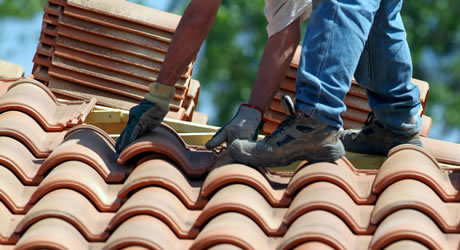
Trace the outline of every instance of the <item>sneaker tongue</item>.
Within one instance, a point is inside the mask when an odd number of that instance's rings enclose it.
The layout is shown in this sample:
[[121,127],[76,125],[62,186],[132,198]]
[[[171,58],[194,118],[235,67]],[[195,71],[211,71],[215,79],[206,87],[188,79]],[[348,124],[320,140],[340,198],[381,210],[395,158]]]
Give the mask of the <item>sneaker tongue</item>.
[[294,103],[291,98],[290,96],[286,95],[285,94],[282,98],[281,105],[285,113],[289,116],[294,115],[295,113],[295,108]]

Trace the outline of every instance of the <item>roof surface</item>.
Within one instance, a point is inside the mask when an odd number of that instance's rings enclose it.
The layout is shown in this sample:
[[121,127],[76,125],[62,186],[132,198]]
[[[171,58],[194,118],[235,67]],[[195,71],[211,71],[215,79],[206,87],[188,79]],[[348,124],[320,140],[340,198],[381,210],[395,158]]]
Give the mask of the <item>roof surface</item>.
[[[97,101],[123,109],[137,102],[148,81],[155,79],[179,17],[120,0],[49,0],[45,8],[42,34],[35,58],[34,77],[42,83],[26,78],[0,80],[0,249],[9,249],[193,249],[458,249],[460,245],[460,145],[427,138],[432,120],[424,115],[422,134],[425,149],[404,145],[394,148],[378,170],[358,170],[346,156],[334,163],[299,164],[295,172],[289,171],[275,172],[269,169],[257,168],[234,163],[225,150],[209,151],[199,146],[187,145],[170,126],[163,125],[133,143],[119,156],[115,155],[113,139],[101,129],[83,123]],[[176,107],[171,107],[170,118],[190,119],[199,95],[199,83],[190,79],[192,65],[181,78],[188,88],[176,87]],[[347,127],[360,127],[369,111],[364,90],[354,83],[345,101],[350,111],[343,116]],[[279,103],[281,94],[293,94],[298,58],[297,54],[267,116],[271,121],[265,129],[269,133],[283,118]],[[414,80],[421,89],[421,103],[426,103],[428,84]],[[83,99],[79,101],[60,101],[54,95]],[[20,77],[24,71],[15,70],[13,76]]]
[[89,125],[82,124],[95,102],[58,102],[47,88],[32,79],[22,79],[17,81],[0,83],[4,93],[0,100],[0,221],[0,243],[3,248],[101,249],[115,249],[133,247],[163,249],[345,249],[427,249],[457,249],[460,245],[460,170],[460,145],[424,138],[426,149],[405,145],[394,148],[379,170],[357,170],[345,157],[334,163],[301,164],[291,176],[274,174],[265,169],[256,169],[232,162],[225,150],[212,152],[198,146],[187,146],[174,130],[164,125],[131,144],[117,159],[114,150],[114,142],[104,131]]

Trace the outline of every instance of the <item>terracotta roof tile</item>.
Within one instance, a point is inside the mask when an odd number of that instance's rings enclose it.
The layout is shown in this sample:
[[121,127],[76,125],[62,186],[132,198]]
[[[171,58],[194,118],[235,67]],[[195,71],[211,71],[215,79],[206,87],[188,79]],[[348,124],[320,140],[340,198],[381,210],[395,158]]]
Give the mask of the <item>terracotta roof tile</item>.
[[98,24],[132,33],[141,35],[147,37],[166,42],[170,42],[173,34],[170,32],[164,31],[144,25],[139,24],[128,21],[109,15],[85,10],[81,8],[75,7],[71,5],[67,5],[64,13],[68,16]]
[[[83,194],[101,211],[106,212],[115,211],[120,207],[120,202],[117,198],[117,195],[122,186],[120,185],[109,185],[104,180],[93,168],[86,164],[78,161],[66,161],[53,169],[41,182],[29,199],[29,205],[31,206],[48,193],[56,189],[66,188],[74,190]],[[75,178],[75,176],[80,176],[80,178]],[[22,211],[26,211],[28,207],[27,208]]]
[[[426,151],[410,145],[403,145],[392,150],[389,154],[388,158],[381,167],[379,173],[376,178],[372,188],[373,192],[380,193],[387,187],[396,182],[403,179],[415,179],[423,182],[428,185],[442,197],[446,201],[454,201],[458,200],[458,190],[452,178],[456,178],[458,174],[450,173],[446,170],[441,169],[436,160],[428,153]],[[404,165],[400,163],[404,161]]]
[[384,220],[379,226],[373,237],[369,247],[371,249],[382,249],[394,242],[402,240],[411,240],[419,242],[431,249],[456,249],[459,242],[459,235],[452,235],[444,234],[428,216],[416,210],[408,209],[404,209],[393,213]]
[[393,243],[385,248],[386,250],[390,250],[407,249],[427,250],[430,249],[426,246],[416,241],[410,240],[402,240]]
[[91,166],[103,177],[105,181],[110,183],[119,182],[125,179],[128,174],[131,170],[131,168],[117,164],[114,156],[115,152],[114,147],[114,141],[99,129],[92,126],[87,125],[85,126],[81,126],[68,132],[63,142],[53,150],[53,151],[42,164],[38,172],[39,175],[43,175],[54,167],[66,161],[79,161],[87,164]]
[[295,247],[294,250],[330,250],[334,249],[334,248],[324,243],[317,241],[312,241],[301,244]]
[[165,160],[155,159],[145,161],[137,166],[129,176],[118,193],[118,196],[122,198],[130,196],[129,194],[150,186],[159,186],[173,193],[180,198],[180,199],[189,209],[198,209],[203,208],[205,203],[199,198],[200,192],[201,182],[192,181],[186,176],[173,164]]
[[174,32],[180,20],[180,16],[170,13],[157,10],[125,1],[118,1],[114,2],[110,0],[86,1],[88,0],[66,0],[69,5],[84,9],[89,11],[108,15],[132,22],[158,29],[170,32]]
[[422,138],[422,141],[426,150],[440,163],[450,164],[460,166],[460,146],[459,144],[443,141],[430,138]]
[[37,174],[38,170],[45,159],[43,158],[36,158],[23,143],[13,138],[5,136],[0,136],[0,163],[3,167],[7,168],[15,174],[22,182],[26,184],[31,184],[35,182],[33,181]]
[[327,163],[320,163],[312,164],[299,170],[292,178],[288,186],[286,191],[289,195],[293,195],[304,187],[316,181],[326,181],[334,184],[340,187],[358,204],[362,205],[371,204],[375,201],[376,197],[371,189],[375,178],[376,178],[375,173],[363,172],[358,171],[347,161],[343,163],[339,161],[339,164]]
[[12,83],[8,89],[8,91],[0,100],[0,112],[11,110],[17,110],[22,111],[32,116],[48,131],[61,131],[66,127],[74,126],[82,123],[92,108],[94,108],[96,101],[94,98],[86,102],[62,102],[58,101],[48,88],[44,87],[41,83],[31,79],[23,79]]
[[237,213],[225,213],[216,217],[212,220],[202,229],[200,233],[194,241],[190,249],[205,249],[213,246],[219,243],[226,243],[234,245],[244,249],[273,249],[276,243],[272,240],[268,238],[256,223],[248,217]]
[[183,141],[172,129],[165,126],[162,126],[155,129],[156,133],[147,134],[127,146],[118,158],[118,164],[124,164],[134,157],[145,152],[156,153],[166,155],[176,163],[186,173],[190,176],[203,176],[211,166],[214,160],[213,154],[208,151],[201,152],[197,150],[192,151],[185,148],[185,144]]
[[90,241],[100,240],[108,237],[108,233],[104,230],[113,214],[97,212],[97,210],[86,197],[79,193],[68,189],[59,189],[49,193],[42,198],[28,211],[15,228],[15,232],[20,234],[26,230],[32,224],[45,218],[58,218],[71,224],[82,233],[83,236]]
[[19,240],[16,245],[16,249],[34,249],[38,248],[59,249],[89,249],[89,244],[77,229],[69,223],[59,219],[53,218],[48,219],[41,220],[29,227],[27,230]]
[[0,169],[1,176],[0,174],[0,198],[3,203],[7,207],[15,214],[24,214],[27,204],[36,188],[29,186],[24,186],[16,176],[11,172],[7,169],[2,166]]
[[22,77],[24,74],[24,69],[22,66],[8,62],[4,60],[0,60],[0,79],[5,78],[13,78]]
[[31,117],[24,113],[17,111],[7,111],[0,114],[0,136],[10,136],[24,143],[33,153],[37,157],[47,157],[55,147],[61,143],[66,132],[47,132]]
[[162,221],[154,217],[146,215],[139,215],[129,219],[119,226],[111,235],[104,246],[107,249],[120,249],[125,247],[136,246],[158,249],[188,249],[193,242],[190,240],[179,239],[169,227]]
[[[87,99],[91,97],[98,97],[98,104],[115,108],[128,109],[137,104],[148,90],[147,85],[156,79],[176,27],[180,19],[180,16],[123,1],[102,3],[95,1],[76,1],[49,1],[44,9],[42,33],[36,55],[33,60],[35,64],[33,71],[35,77],[46,85],[61,98],[74,100]],[[187,69],[176,84],[176,94],[170,107],[172,112],[169,117],[175,119],[192,120],[198,97],[190,99],[186,97],[194,64],[190,64]]]
[[459,208],[460,208],[458,203],[444,203],[434,190],[422,182],[409,179],[405,179],[390,185],[379,197],[374,208],[371,220],[372,224],[378,224],[387,216],[394,213],[399,210],[404,209],[414,209],[429,215],[438,225],[443,231],[448,233],[459,232]]
[[371,234],[374,232],[376,223],[372,223],[375,225],[370,225],[370,219],[374,206],[368,205],[357,205],[345,191],[340,187],[328,182],[316,182],[304,188],[296,195],[289,207],[289,209],[284,218],[284,225],[290,225],[294,222],[296,218],[310,211],[319,210],[324,210],[329,211],[340,217],[352,230],[356,234]]
[[[429,247],[456,245],[458,239],[450,234],[457,231],[456,205],[438,197],[439,191],[453,190],[446,184],[453,180],[448,170],[443,170],[426,150],[405,145],[394,149],[379,171],[357,171],[345,157],[334,163],[318,163],[300,167],[292,178],[274,178],[266,173],[240,164],[206,165],[199,174],[188,169],[197,165],[197,161],[184,160],[190,155],[206,153],[186,145],[170,128],[163,126],[147,137],[150,142],[142,159],[136,163],[131,153],[125,159],[137,166],[131,171],[129,167],[118,165],[114,161],[113,141],[103,131],[87,126],[79,126],[68,131],[66,136],[42,164],[38,164],[38,175],[45,177],[31,186],[24,186],[14,172],[2,168],[1,200],[7,205],[0,209],[9,222],[0,228],[2,244],[8,243],[23,247],[25,243],[39,244],[34,235],[41,235],[43,247],[77,241],[88,247],[160,246],[170,249],[220,247],[229,246],[247,249],[282,249],[315,247],[346,249],[367,249],[370,243],[372,248],[394,247],[400,244],[422,244]],[[405,211],[425,213],[420,221],[425,228],[389,219]],[[47,238],[42,231],[52,232],[62,227],[62,239]],[[413,229],[436,233],[422,240],[418,233],[406,234]],[[129,147],[140,148],[146,140],[139,140]],[[111,175],[119,171],[119,175],[108,184]],[[434,181],[419,175],[425,171]],[[204,158],[214,160],[215,154],[207,154]],[[410,170],[410,161],[417,167]],[[8,137],[8,141],[20,142]],[[431,173],[421,167],[430,169]]]
[[293,222],[283,239],[282,243],[280,244],[279,249],[290,249],[309,241],[319,240],[335,249],[366,249],[368,244],[371,240],[371,236],[358,236],[352,233],[347,225],[340,218],[333,214],[322,210],[316,210],[311,212],[306,213]]
[[[34,249],[38,248],[77,249],[366,249],[457,249],[460,243],[459,208],[459,145],[423,137],[425,149],[404,145],[394,148],[378,170],[357,170],[345,156],[334,163],[296,163],[296,172],[274,172],[269,169],[251,167],[234,163],[224,147],[212,152],[201,147],[188,145],[168,126],[163,125],[133,143],[116,159],[113,139],[104,131],[89,125],[75,125],[83,123],[94,102],[59,102],[46,88],[29,79],[0,81],[0,217],[0,249]],[[58,27],[58,37],[42,34],[43,40],[36,51],[44,60],[34,68],[35,77],[45,78],[53,92],[70,98],[90,99],[93,92],[103,101],[128,107],[139,100],[127,97],[58,78],[54,67],[77,73],[80,80],[87,76],[126,87],[136,84],[139,91],[158,71],[162,59],[145,66],[139,57],[60,36]],[[115,10],[94,1],[80,0],[49,0],[44,22],[53,24],[52,15],[65,12],[79,23],[95,23],[100,26],[88,26],[101,42],[107,42],[100,31],[132,36],[128,32],[151,39],[160,39],[170,33],[145,24],[149,17],[136,21],[123,10]],[[183,105],[167,115],[189,120],[199,95],[199,83],[183,76],[191,83],[176,93]],[[344,115],[346,125],[359,126],[366,119],[365,91],[352,84],[350,112]],[[281,119],[280,98],[276,97],[271,111],[272,127]],[[431,120],[424,116],[424,135],[428,135]],[[291,85],[283,85],[279,93],[293,94]],[[138,6],[118,0],[114,5]],[[296,70],[294,61],[287,77]],[[124,64],[122,68],[115,68],[116,63]]]

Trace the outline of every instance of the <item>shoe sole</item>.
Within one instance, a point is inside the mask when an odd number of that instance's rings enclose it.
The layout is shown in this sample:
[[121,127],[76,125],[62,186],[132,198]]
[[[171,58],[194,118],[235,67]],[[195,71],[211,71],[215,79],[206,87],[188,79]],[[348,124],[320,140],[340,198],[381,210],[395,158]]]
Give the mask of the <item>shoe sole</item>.
[[259,161],[253,161],[248,154],[248,158],[239,156],[241,155],[232,153],[232,152],[238,150],[229,150],[231,157],[236,161],[248,165],[255,167],[271,167],[286,166],[296,161],[306,160],[310,163],[323,162],[334,162],[340,158],[345,155],[345,150],[340,140],[337,144],[333,145],[328,144],[317,151],[321,152],[315,152],[316,157],[309,157],[314,154],[309,150],[311,152],[303,152],[300,154],[293,157],[288,158],[275,161],[267,161],[263,162]]

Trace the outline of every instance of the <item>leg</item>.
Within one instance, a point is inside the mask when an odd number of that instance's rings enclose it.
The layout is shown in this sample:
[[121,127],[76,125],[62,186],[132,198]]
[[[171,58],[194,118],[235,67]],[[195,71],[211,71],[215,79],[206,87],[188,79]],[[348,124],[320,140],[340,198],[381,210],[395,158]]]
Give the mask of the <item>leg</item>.
[[[375,14],[380,6],[380,0],[315,0],[313,4],[313,13],[310,19],[302,51],[301,61],[297,78],[297,108],[290,107],[291,114],[277,129],[273,134],[258,142],[250,142],[235,140],[229,147],[230,154],[237,161],[254,166],[263,166],[286,165],[298,160],[306,160],[310,162],[325,161],[334,161],[344,155],[344,148],[339,138],[342,122],[340,115],[347,109],[342,101],[350,86],[352,75],[356,69],[374,19]],[[284,102],[288,105],[289,101]]]
[[347,130],[342,134],[341,139],[346,149],[353,152],[382,155],[387,155],[391,148],[403,144],[411,144],[424,147],[418,135],[421,124],[421,118],[419,114],[421,107],[418,88],[411,82],[412,72],[412,66],[409,48],[406,39],[406,35],[400,14],[403,0],[382,0],[381,6],[376,15],[374,23],[355,75],[358,82],[367,89],[369,103],[373,112],[361,130]]
[[355,71],[369,34],[376,13],[380,5],[380,0],[314,0],[313,5],[313,13],[309,23],[303,46],[301,60],[297,77],[297,83],[296,104],[299,109],[312,118],[338,128],[342,128],[343,122],[340,116],[346,109],[343,99],[349,90],[352,76]]
[[206,143],[206,147],[210,149],[216,147],[224,142],[230,143],[236,139],[250,139],[255,140],[257,136],[258,131],[261,127],[261,122],[263,114],[268,108],[286,73],[300,39],[300,20],[298,19],[279,32],[269,38],[265,47],[264,52],[259,68],[258,75],[251,94],[249,105],[254,105],[257,109],[246,106],[241,106],[234,118],[222,127],[214,136],[211,140]]
[[249,100],[249,104],[257,106],[263,111],[267,110],[276,92],[284,78],[294,54],[295,51],[300,40],[300,20],[298,19],[288,26],[268,39],[260,64],[257,77]]
[[374,24],[371,31],[366,47],[362,55],[361,60],[356,72],[355,76],[360,85],[368,89],[369,104],[374,113],[376,119],[388,129],[398,134],[414,134],[419,132],[421,124],[421,118],[419,114],[421,107],[419,89],[411,82],[412,74],[412,65],[410,51],[407,42],[405,29],[400,14],[402,4],[402,0],[383,0],[382,5],[376,15]]

